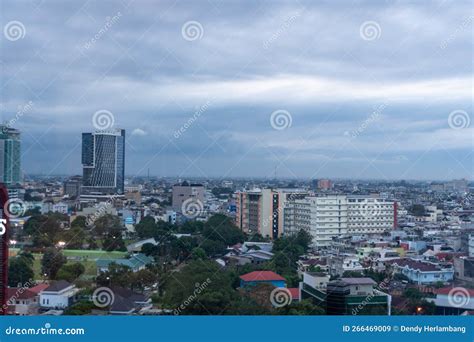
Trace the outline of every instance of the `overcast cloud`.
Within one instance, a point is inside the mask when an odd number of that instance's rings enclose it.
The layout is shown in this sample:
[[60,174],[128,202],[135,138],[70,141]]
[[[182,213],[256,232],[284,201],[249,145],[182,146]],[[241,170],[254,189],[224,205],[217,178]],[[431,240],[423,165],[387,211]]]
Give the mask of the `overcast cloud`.
[[22,131],[23,169],[26,174],[80,174],[81,132],[94,130],[93,115],[100,110],[112,112],[114,125],[127,130],[126,173],[132,175],[149,173],[160,176],[200,176],[204,177],[273,176],[275,167],[279,177],[326,177],[396,179],[433,179],[472,178],[474,137],[473,108],[473,7],[471,1],[202,1],[8,1],[0,2],[1,118]]

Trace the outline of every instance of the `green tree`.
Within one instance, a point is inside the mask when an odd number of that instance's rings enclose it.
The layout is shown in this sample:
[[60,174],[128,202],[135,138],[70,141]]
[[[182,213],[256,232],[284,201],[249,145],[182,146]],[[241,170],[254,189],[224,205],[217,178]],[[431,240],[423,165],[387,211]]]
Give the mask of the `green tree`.
[[277,310],[278,314],[283,315],[325,315],[325,310],[322,308],[313,304],[310,299],[306,299],[299,302],[294,301],[289,305],[283,307]]
[[126,247],[122,237],[122,229],[118,227],[110,227],[106,233],[103,240],[103,249],[107,251],[126,251]]
[[135,230],[138,236],[142,239],[144,239],[154,237],[155,232],[158,228],[154,218],[150,216],[147,216],[142,219],[139,224],[136,225]]
[[193,234],[198,233],[202,231],[204,226],[204,223],[199,221],[190,220],[185,222],[177,228],[180,233],[189,234]]
[[210,240],[217,241],[221,241],[224,245],[229,246],[244,241],[244,235],[241,230],[237,228],[231,218],[221,214],[216,214],[210,218],[204,225],[203,232],[204,237]]
[[133,273],[129,267],[123,265],[119,265],[115,263],[111,263],[108,268],[108,271],[100,273],[96,279],[97,284],[101,286],[119,286],[128,288],[132,288],[133,282]]
[[85,216],[78,216],[72,221],[71,226],[71,228],[79,227],[84,229],[87,228],[87,220]]
[[205,252],[208,256],[215,256],[224,254],[226,250],[226,246],[223,241],[205,240],[206,241],[202,242],[200,246]]
[[312,237],[310,233],[307,231],[303,229],[300,229],[296,235],[295,240],[295,244],[296,244],[302,247],[304,251],[308,250],[309,246],[310,246],[312,241]]
[[85,272],[85,268],[83,264],[79,263],[72,263],[70,264],[66,264],[61,267],[58,272],[56,276],[56,279],[61,280],[65,280],[72,283],[73,282],[79,278]]
[[84,300],[76,303],[71,306],[65,311],[65,315],[71,316],[80,315],[87,315],[91,314],[92,310],[98,310],[97,306],[95,306],[93,302]]
[[174,259],[181,261],[187,259],[191,253],[192,249],[197,246],[197,242],[195,238],[184,236],[179,238],[175,239],[171,242],[171,253]]
[[151,243],[146,243],[142,245],[141,252],[146,255],[149,256],[151,256],[158,255],[159,249],[158,251],[158,247]]
[[122,229],[122,225],[119,218],[116,216],[108,214],[106,214],[99,217],[96,221],[95,219],[93,231],[96,236],[102,237],[109,233],[112,231],[120,230]]
[[158,278],[156,274],[152,271],[148,269],[144,269],[136,272],[132,274],[132,288],[135,289],[144,290],[145,287],[149,287],[155,284],[158,280]]
[[25,224],[23,230],[24,234],[26,234],[32,237],[32,242],[35,247],[51,247],[55,245],[60,239],[60,234],[62,231],[60,221],[61,216],[55,215],[35,215],[30,218]]
[[9,266],[8,270],[9,274],[8,279],[8,285],[11,287],[15,287],[19,284],[24,284],[28,282],[34,278],[34,273],[31,260],[27,257],[19,255],[19,256],[9,259]]
[[49,248],[45,250],[41,263],[42,267],[42,273],[46,275],[49,279],[55,279],[58,272],[61,267],[66,263],[67,259],[63,256],[62,252],[59,251],[54,248]]
[[199,247],[194,247],[191,253],[191,258],[194,260],[203,260],[207,259],[206,251],[203,248]]
[[[212,261],[192,261],[191,263],[182,268],[181,272],[177,272],[171,277],[170,277],[165,285],[165,293],[164,302],[165,306],[175,309],[180,309],[180,314],[220,314],[225,313],[226,308],[231,309],[233,299],[237,301],[239,297],[237,293],[232,287],[232,276],[227,272],[222,271],[218,265]],[[181,308],[181,304],[185,303],[189,304]]]
[[61,236],[61,240],[65,242],[68,249],[82,249],[83,246],[85,242],[87,235],[83,227],[75,226],[70,229],[63,232],[62,232]]

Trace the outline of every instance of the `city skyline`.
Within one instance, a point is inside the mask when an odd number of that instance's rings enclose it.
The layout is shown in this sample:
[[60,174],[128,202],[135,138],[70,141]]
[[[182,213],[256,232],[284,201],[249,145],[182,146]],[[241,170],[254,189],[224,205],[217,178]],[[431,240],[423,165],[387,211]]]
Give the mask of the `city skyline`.
[[[150,4],[135,6],[107,1],[99,3],[82,2],[60,6],[48,3],[26,4],[12,3],[3,8],[2,24],[17,25],[21,36],[8,35],[8,29],[3,31],[1,74],[1,120],[10,122],[22,132],[22,165],[24,174],[81,174],[81,133],[94,128],[94,115],[99,112],[111,113],[111,127],[121,127],[129,132],[126,141],[126,175],[145,176],[150,168],[150,174],[162,176],[217,178],[259,177],[272,178],[276,167],[279,178],[408,179],[427,180],[472,179],[472,80],[470,59],[469,2],[424,4],[392,4],[383,6],[373,2],[362,2],[355,5],[301,3],[297,5],[285,3],[271,4],[259,2],[249,7],[234,2],[226,6],[212,2],[205,5],[162,3],[159,12]],[[38,21],[34,17],[47,14],[50,20]]]

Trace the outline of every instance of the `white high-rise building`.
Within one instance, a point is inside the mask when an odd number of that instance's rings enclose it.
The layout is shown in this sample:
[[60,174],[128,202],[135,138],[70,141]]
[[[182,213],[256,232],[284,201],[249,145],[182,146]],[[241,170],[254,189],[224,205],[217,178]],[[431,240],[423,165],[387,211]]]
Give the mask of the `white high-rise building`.
[[347,205],[348,213],[347,217],[348,221],[348,234],[354,235],[361,234],[380,234],[393,229],[395,224],[396,202],[388,199],[368,196],[347,196]]
[[356,235],[379,234],[393,229],[394,225],[395,206],[394,201],[381,198],[366,196],[329,195],[318,197],[307,197],[303,199],[295,200],[288,204],[288,209],[286,213],[284,224],[284,234],[291,234],[303,229],[307,230],[313,236],[313,245],[316,247],[328,246],[334,238],[346,235]]

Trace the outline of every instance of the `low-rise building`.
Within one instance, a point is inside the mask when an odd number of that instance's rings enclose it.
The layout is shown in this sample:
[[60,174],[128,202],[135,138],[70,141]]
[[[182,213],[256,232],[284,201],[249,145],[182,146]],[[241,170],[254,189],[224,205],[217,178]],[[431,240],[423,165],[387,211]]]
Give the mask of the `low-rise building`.
[[153,263],[153,259],[141,253],[137,253],[139,254],[134,254],[129,257],[131,258],[125,259],[98,259],[96,262],[98,275],[102,272],[107,272],[111,264],[115,264],[125,266],[129,268],[134,272],[137,272],[141,270],[146,268],[146,266]]
[[40,298],[39,293],[49,286],[46,284],[40,284],[30,288],[19,287],[17,288],[7,288],[7,295],[8,315],[33,315],[38,313],[39,309],[39,304]]
[[435,290],[436,295],[435,299],[431,300],[436,306],[436,315],[460,315],[467,311],[471,311],[474,310],[474,289],[469,289],[461,287],[454,287],[450,288],[442,288]]
[[240,276],[240,287],[242,288],[249,287],[253,287],[260,284],[268,284],[272,285],[276,287],[286,287],[286,279],[272,271],[254,271]]
[[458,257],[453,260],[454,265],[455,275],[456,279],[460,279],[460,280],[472,282],[474,283],[474,258],[466,257]]
[[449,282],[453,280],[454,276],[454,270],[452,266],[438,264],[406,258],[402,259],[390,260],[386,262],[396,273],[400,273],[407,277],[411,281],[419,285],[426,284],[433,284],[439,282]]
[[[326,308],[327,315],[364,315],[366,314],[391,315],[391,296],[381,291],[376,288],[377,283],[370,278],[342,278],[327,282],[323,276],[314,276],[310,274],[303,277],[303,281],[300,285],[301,299],[311,299],[314,305]],[[322,282],[318,280],[324,279]]]
[[113,297],[113,301],[110,306],[109,311],[110,315],[131,315],[137,313],[142,310],[146,311],[152,307],[152,303],[151,298],[147,295],[142,293],[138,293],[125,288],[119,287],[114,287],[111,289],[114,295]]
[[49,286],[40,292],[40,305],[42,309],[52,309],[59,310],[68,308],[71,305],[77,300],[76,294],[80,291],[75,285],[63,280],[52,282]]

